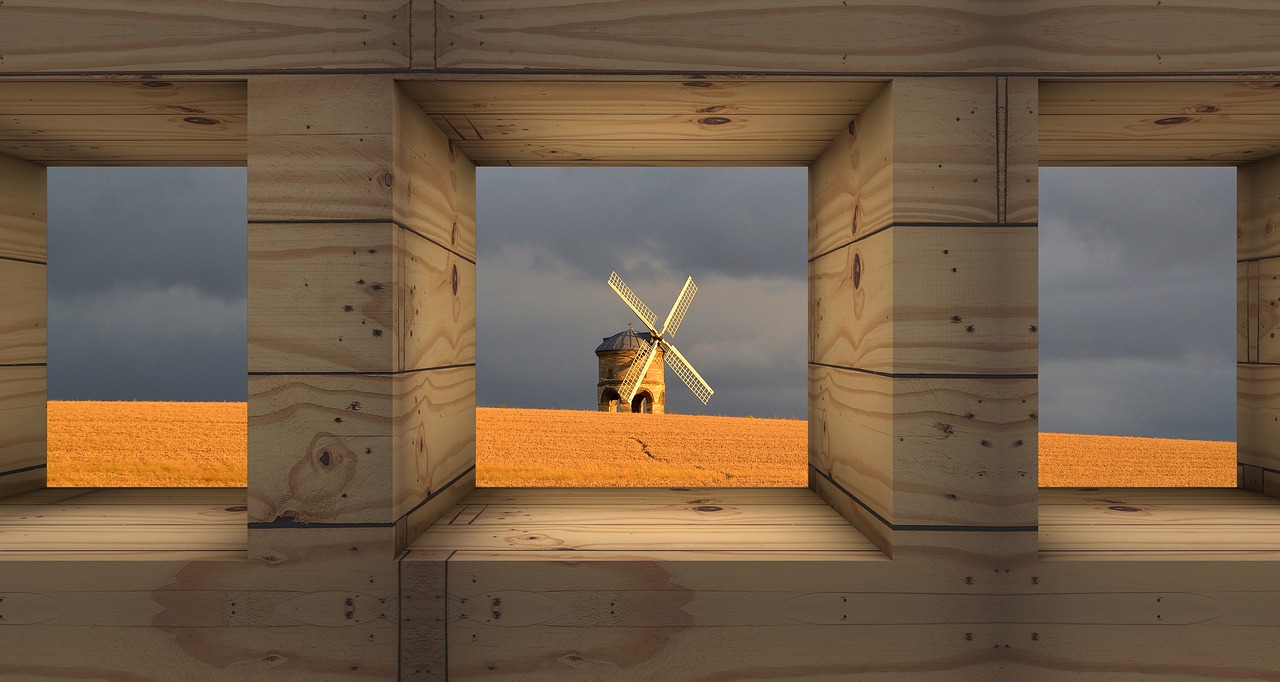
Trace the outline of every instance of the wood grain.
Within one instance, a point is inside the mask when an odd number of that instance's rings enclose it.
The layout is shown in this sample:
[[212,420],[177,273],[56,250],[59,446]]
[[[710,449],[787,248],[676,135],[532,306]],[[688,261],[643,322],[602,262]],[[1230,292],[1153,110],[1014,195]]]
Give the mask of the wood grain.
[[388,222],[343,224],[250,224],[248,242],[248,269],[249,283],[248,318],[249,370],[253,372],[312,371],[394,371],[398,366],[397,297],[395,292],[403,231]]
[[395,145],[393,162],[398,180],[394,188],[394,220],[471,261],[475,260],[476,201],[475,165],[427,116],[419,106],[400,88],[394,94],[395,103],[394,116]]
[[0,367],[0,499],[45,486],[45,472],[44,468],[24,472],[19,470],[44,465],[46,461],[46,367]]
[[[834,6],[803,3],[784,6],[742,1],[707,9],[674,2],[635,3],[624,0],[590,4],[522,3],[517,9],[498,0],[472,1],[449,0],[437,4],[436,69],[652,70],[853,73],[955,73],[988,71],[1053,73],[1266,72],[1276,67],[1268,55],[1270,27],[1280,20],[1274,7],[1260,0],[1155,7],[1130,0],[1119,0],[1099,6],[1070,0],[998,9],[980,2],[943,3],[926,1],[886,5],[857,0]],[[430,7],[415,10],[420,23]]]
[[1237,459],[1241,463],[1280,471],[1280,367],[1267,365],[1252,365],[1238,364],[1237,369]]
[[49,141],[35,140],[0,142],[0,153],[48,166],[214,166],[241,167],[246,165],[247,152],[244,141],[200,140],[177,140]]
[[[249,221],[266,221],[389,220],[391,215],[393,175],[392,162],[392,137],[388,134],[358,135],[250,135],[248,151]],[[250,116],[254,115],[255,107],[251,85]]]
[[468,495],[469,504],[486,505],[534,504],[561,506],[579,505],[598,506],[604,503],[629,505],[638,504],[657,506],[680,505],[722,505],[732,503],[736,505],[758,504],[819,505],[824,503],[805,488],[657,488],[507,488],[479,487]]
[[1123,166],[1146,167],[1184,166],[1218,166],[1243,164],[1267,158],[1280,153],[1280,143],[1265,140],[1233,141],[1182,141],[1165,143],[1144,138],[1138,138],[1131,141],[1090,142],[1086,141],[1041,142],[1039,146],[1040,164],[1044,166]]
[[1238,166],[1236,177],[1237,197],[1237,258],[1241,260],[1280,256],[1280,207],[1280,156]]
[[1041,80],[1038,88],[1041,113],[1048,115],[1099,115],[1132,114],[1137,115],[1280,114],[1280,94],[1275,91],[1275,78],[1256,77],[1246,80],[1217,79],[1213,80],[1127,80],[1119,82],[1110,82],[1082,79]]
[[452,552],[416,550],[407,553],[400,563],[400,639],[399,643],[400,663],[399,679],[408,682],[446,682],[448,674],[447,661],[447,559]]
[[730,114],[849,115],[861,111],[885,85],[885,80],[855,81],[848,80],[737,78],[697,78],[649,80],[632,77],[532,79],[507,77],[500,80],[471,80],[464,77],[445,80],[402,81],[400,86],[408,96],[432,114],[466,116],[489,113],[554,115],[571,111],[581,114],[607,115],[622,114],[682,114],[693,115]]
[[540,524],[525,523],[494,526],[435,525],[410,545],[411,549],[564,551],[569,550],[593,551],[598,550],[798,550],[802,549],[833,550],[874,549],[874,545],[853,528],[846,525],[807,526],[802,529],[789,526],[771,527],[688,524],[675,524],[659,527],[640,525],[601,526],[594,524]]
[[[893,378],[823,366],[809,365],[809,465],[833,480],[887,522],[894,523]],[[836,507],[847,519],[852,511],[860,518],[865,514],[861,509]],[[861,520],[861,524],[871,524],[872,516]]]
[[46,170],[41,166],[12,157],[0,155],[0,258],[14,258],[44,263],[47,259],[47,217]]
[[1277,337],[1280,332],[1280,258],[1271,258],[1249,264],[1254,275],[1256,291],[1253,292],[1256,309],[1254,314],[1253,331],[1257,340],[1254,343],[1256,360],[1265,363],[1280,364],[1280,341]]
[[406,68],[409,64],[409,4],[403,0],[320,2],[313,0],[286,3],[267,1],[213,4],[185,0],[152,6],[121,0],[111,0],[82,7],[49,0],[33,0],[7,10],[0,40],[7,48],[0,71],[12,73],[163,72],[191,71],[236,72],[288,69],[377,69]]
[[[475,442],[475,368],[469,366],[399,374],[394,379],[395,414],[393,478],[394,484],[393,515],[397,520],[431,496],[438,495],[450,484],[460,485],[454,480],[476,465]],[[471,485],[474,489],[474,473]]]
[[828,142],[727,141],[707,141],[695,140],[665,143],[629,141],[565,140],[551,143],[517,142],[485,142],[459,141],[455,146],[478,165],[551,166],[603,165],[608,166],[808,166],[827,146]]
[[1036,228],[956,228],[894,227],[815,260],[810,267],[810,344],[813,362],[888,373],[1032,374],[1037,368]]
[[1254,262],[1237,263],[1237,315],[1236,356],[1237,362],[1256,362],[1258,358],[1258,263]]
[[399,367],[405,371],[476,363],[476,264],[439,245],[411,232],[402,234],[401,258],[403,275],[398,284],[403,294],[403,302],[400,306],[398,332]]
[[47,358],[47,312],[46,308],[47,268],[44,264],[0,259],[0,292],[4,292],[0,304],[0,359],[0,365],[11,364],[44,364]]
[[170,112],[157,114],[122,114],[91,116],[79,113],[71,114],[5,114],[0,122],[0,143],[10,143],[36,139],[46,143],[148,140],[171,142],[175,147],[185,141],[218,141],[243,146],[247,133],[247,123],[244,116],[215,113],[191,114]]
[[42,114],[102,116],[150,114],[175,114],[196,115],[208,113],[242,117],[247,114],[246,85],[242,80],[185,80],[133,79],[88,81],[80,80],[20,80],[8,79],[0,90],[0,112],[19,115]]

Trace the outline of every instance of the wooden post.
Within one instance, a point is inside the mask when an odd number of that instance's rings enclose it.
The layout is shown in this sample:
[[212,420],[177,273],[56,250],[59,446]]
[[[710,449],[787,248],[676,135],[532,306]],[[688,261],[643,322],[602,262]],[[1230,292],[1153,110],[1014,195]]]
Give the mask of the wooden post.
[[445,136],[401,93],[390,76],[259,77],[250,80],[249,185],[249,480],[250,556],[280,561],[279,538],[309,533],[319,543],[330,537],[359,536],[381,556],[393,557],[474,482],[474,166],[460,154],[452,154]]
[[46,378],[47,374],[46,245],[46,169],[42,166],[0,154],[0,498],[46,487]]
[[1240,165],[1237,172],[1237,442],[1238,480],[1240,487],[1280,497],[1280,227],[1280,157]]
[[1035,79],[993,78],[895,79],[810,168],[810,486],[895,558],[909,547],[928,551],[958,549],[1002,556],[1036,551],[1037,371]]

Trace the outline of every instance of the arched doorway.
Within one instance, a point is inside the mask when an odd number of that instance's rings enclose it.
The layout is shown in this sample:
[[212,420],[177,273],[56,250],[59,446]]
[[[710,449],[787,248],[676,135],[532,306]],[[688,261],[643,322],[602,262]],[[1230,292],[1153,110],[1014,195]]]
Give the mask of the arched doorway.
[[621,407],[621,397],[617,391],[610,388],[606,388],[601,392],[599,400],[598,409],[600,411],[612,412],[619,411]]
[[653,399],[651,394],[645,390],[636,394],[631,403],[631,413],[652,413],[653,405]]

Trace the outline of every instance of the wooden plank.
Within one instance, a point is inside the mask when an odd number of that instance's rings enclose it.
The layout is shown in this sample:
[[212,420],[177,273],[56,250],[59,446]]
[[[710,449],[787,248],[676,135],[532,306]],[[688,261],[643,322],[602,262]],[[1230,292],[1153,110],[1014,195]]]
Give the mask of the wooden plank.
[[39,551],[55,550],[82,551],[131,549],[136,550],[211,550],[226,551],[246,548],[245,526],[230,524],[157,525],[153,524],[72,526],[68,525],[50,525],[36,522],[25,525],[9,524],[0,525],[0,547],[12,551],[34,550]]
[[482,140],[526,140],[549,141],[569,140],[668,141],[691,140],[757,140],[826,142],[847,128],[853,113],[823,114],[637,114],[612,114],[607,117],[575,111],[553,114],[470,113],[466,119],[475,129]]
[[438,494],[476,464],[475,445],[475,367],[457,367],[401,374],[394,378],[395,421],[392,471],[394,490],[392,513],[397,520],[431,496]]
[[0,526],[92,526],[115,525],[230,525],[243,527],[246,522],[245,506],[242,499],[239,505],[160,504],[114,505],[78,504],[74,501],[60,504],[41,504],[35,505],[7,504],[0,511]]
[[248,239],[249,312],[248,317],[249,371],[394,371],[398,364],[396,269],[401,231],[389,222],[344,224],[251,224]]
[[189,114],[172,112],[159,114],[121,114],[88,116],[81,114],[4,114],[0,122],[0,142],[19,142],[35,138],[48,143],[68,141],[81,142],[145,140],[167,141],[176,146],[185,141],[207,140],[233,142],[242,145],[247,136],[248,125],[244,116],[215,113]]
[[48,0],[34,0],[12,10],[0,34],[0,43],[6,44],[6,58],[0,69],[7,73],[56,72],[83,73],[100,72],[258,71],[288,69],[391,69],[409,67],[409,4],[403,0],[344,1],[337,3],[312,0],[285,3],[256,1],[217,5],[185,0],[154,6],[141,6],[127,0],[110,0],[82,8]]
[[1237,365],[1237,458],[1239,463],[1272,469],[1280,471],[1280,367],[1263,365]]
[[46,476],[45,468],[31,469],[46,464],[46,367],[0,367],[0,499],[44,487]]
[[12,157],[0,155],[0,258],[14,258],[44,263],[47,259],[47,217],[46,172],[43,167]]
[[1181,552],[1209,551],[1216,552],[1272,552],[1280,559],[1280,531],[1275,524],[1255,525],[1246,524],[1180,525],[1076,525],[1056,524],[1039,529],[1041,553],[1060,552],[1107,551],[1116,550],[1158,552],[1162,551]]
[[614,76],[606,81],[576,77],[555,79],[402,81],[399,86],[416,102],[431,114],[468,115],[486,113],[555,115],[567,113],[604,115],[631,114],[743,115],[752,114],[828,114],[851,115],[862,111],[885,85],[886,81],[818,80],[810,81],[752,78],[696,78],[653,80],[628,80]]
[[[268,221],[388,220],[391,216],[393,175],[392,163],[392,137],[387,134],[360,135],[250,135],[248,153],[249,221]],[[251,117],[255,115],[255,100],[251,98]]]
[[896,378],[892,380],[893,522],[898,525],[1035,527],[1037,517],[1037,382],[1033,379],[994,379]]
[[1264,481],[1263,488],[1263,494],[1280,499],[1280,472],[1269,470],[1265,470],[1263,474]]
[[254,522],[293,521],[301,523],[389,523],[395,520],[392,510],[394,389],[395,379],[390,375],[331,375],[249,376],[249,521]]
[[448,676],[447,661],[447,568],[446,561],[452,552],[412,550],[400,563],[400,589],[399,649],[400,655],[399,680],[417,682],[445,682]]
[[1225,113],[1191,114],[1152,113],[1140,114],[1041,114],[1039,140],[1044,143],[1057,142],[1084,143],[1141,140],[1149,145],[1155,141],[1216,141],[1277,142],[1276,124],[1280,121],[1280,106],[1276,113],[1260,114],[1229,114]]
[[869,549],[874,547],[860,532],[846,525],[781,526],[719,525],[691,523],[655,527],[642,525],[624,526],[602,526],[566,524],[512,524],[501,526],[483,526],[435,525],[411,544],[410,549],[562,551],[567,550],[730,550]]
[[471,261],[475,260],[475,164],[442,133],[415,102],[401,90],[394,91],[395,173],[398,179],[394,189],[394,220]]
[[1174,502],[1169,504],[1122,505],[1101,503],[1091,505],[1039,503],[1039,519],[1041,528],[1052,526],[1110,525],[1125,526],[1162,525],[1184,527],[1260,525],[1273,527],[1275,531],[1280,532],[1280,503],[1270,498],[1254,495],[1262,498],[1248,505],[1242,504],[1219,505],[1212,503],[1191,504]]
[[666,505],[680,504],[745,505],[750,504],[823,505],[823,501],[806,488],[539,488],[501,488],[479,487],[465,497],[467,504],[521,505],[558,505],[641,504]]
[[[247,87],[251,115],[248,130],[251,136],[328,136],[335,135],[378,136],[392,133],[391,99],[396,83],[387,74],[336,74],[310,75],[291,74],[287,75],[257,75],[250,78]],[[299,144],[315,143],[296,139]]]
[[245,142],[238,140],[148,140],[61,142],[48,142],[37,140],[0,142],[0,153],[48,166],[246,166],[247,150]]
[[822,475],[811,465],[808,469],[809,488],[813,491],[848,523],[865,537],[879,550],[883,550],[885,558],[889,558],[893,550],[893,530],[889,523],[882,518],[876,516],[845,491],[840,489],[830,478]]
[[204,81],[169,81],[154,79],[74,81],[64,80],[29,81],[7,80],[0,90],[0,113],[20,115],[45,114],[98,116],[152,114],[174,114],[195,115],[213,113],[221,115],[243,117],[247,114],[246,83],[242,80]]
[[811,343],[813,362],[890,373],[923,373],[1034,374],[1037,367],[1037,307],[1036,270],[1037,236],[1035,228],[934,228],[898,226],[816,260],[811,269]]
[[1280,155],[1276,157],[1242,165],[1237,170],[1236,178],[1237,196],[1237,259],[1242,260],[1280,256],[1280,230],[1275,229],[1280,223]]
[[476,264],[412,232],[402,234],[403,275],[399,285],[403,290],[404,299],[398,330],[399,336],[400,370],[415,370],[475,363],[476,307]]
[[1201,115],[1206,114],[1280,114],[1280,95],[1275,88],[1276,80],[1268,78],[1257,78],[1249,80],[1208,80],[1099,82],[1080,79],[1039,82],[1039,104],[1044,115],[1125,114]]
[[810,167],[809,190],[809,224],[808,255],[812,259],[886,227],[893,221],[893,173],[892,95],[886,86],[862,111],[847,130],[840,132]]
[[47,312],[46,308],[47,268],[44,264],[0,259],[0,292],[4,292],[0,304],[0,356],[0,365],[11,364],[41,364],[47,361]]
[[[886,522],[894,523],[893,398],[893,380],[888,377],[811,364],[809,368],[809,464],[814,469],[832,480]],[[837,507],[847,519],[851,510],[862,522],[858,527],[873,526],[871,518],[858,509]],[[822,496],[830,501],[832,494]]]
[[1217,166],[1243,164],[1263,159],[1280,153],[1280,143],[1266,140],[1253,140],[1241,142],[1223,141],[1162,141],[1139,139],[1131,141],[1072,141],[1056,142],[1042,141],[1039,146],[1039,161],[1042,166]]
[[1258,280],[1258,262],[1253,262],[1237,263],[1237,323],[1236,356],[1237,362],[1258,362],[1259,329]]
[[649,505],[603,504],[599,506],[575,505],[556,506],[542,505],[468,505],[451,524],[456,525],[505,525],[509,524],[546,525],[568,524],[579,525],[626,526],[641,524],[659,526],[676,524],[699,523],[735,525],[847,525],[846,521],[828,507],[816,505],[753,505],[731,506],[707,505]]
[[1255,494],[1235,488],[1040,488],[1040,504],[1045,505],[1076,505],[1089,507],[1101,505],[1141,506],[1154,505],[1171,508],[1176,506],[1207,507],[1219,508],[1239,506],[1250,507],[1272,505],[1270,501]]
[[77,506],[118,505],[150,506],[155,505],[184,505],[225,507],[243,505],[246,497],[246,489],[239,487],[217,488],[82,488],[54,487],[28,493],[1,501],[0,504],[43,505],[73,504]]
[[[544,70],[816,72],[845,74],[1002,72],[1065,73],[1106,73],[1269,72],[1277,66],[1269,55],[1273,25],[1280,21],[1279,10],[1262,0],[1237,0],[1227,3],[1191,3],[1157,8],[1134,0],[1118,0],[1102,5],[1073,1],[1000,8],[976,1],[883,3],[855,0],[833,6],[802,3],[779,6],[737,2],[717,6],[713,11],[672,1],[639,3],[623,0],[586,4],[526,2],[515,8],[499,0],[446,0],[436,4],[436,69],[539,69]],[[419,22],[431,16],[431,7],[415,8]]]
[[1255,328],[1257,361],[1265,363],[1280,364],[1280,338],[1276,338],[1280,331],[1280,258],[1270,258],[1250,264],[1255,275],[1256,289],[1256,317]]
[[827,146],[828,142],[726,141],[692,140],[659,144],[651,142],[596,140],[564,140],[551,143],[471,141],[460,141],[455,146],[478,165],[543,165],[564,166],[587,165],[670,165],[674,166],[695,165],[719,166],[756,165],[783,166],[787,165],[804,166],[813,161]]
[[1272,643],[1280,633],[1279,627],[1242,625],[1231,627],[1172,626],[1153,618],[1141,624],[1095,625],[1036,625],[1036,640],[1024,634],[1026,645],[1011,653],[1004,669],[1015,679],[1033,679],[1048,682],[1103,682],[1108,680],[1209,679],[1230,675],[1245,679],[1266,679],[1274,676],[1276,660]]

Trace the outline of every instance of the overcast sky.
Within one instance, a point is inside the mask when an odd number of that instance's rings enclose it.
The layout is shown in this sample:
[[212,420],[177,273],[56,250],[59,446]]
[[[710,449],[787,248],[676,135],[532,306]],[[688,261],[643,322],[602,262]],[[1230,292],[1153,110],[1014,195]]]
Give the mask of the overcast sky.
[[[705,409],[668,371],[668,412],[806,417],[806,171],[801,168],[741,169],[479,168],[478,395],[479,404],[586,409],[594,408],[597,343],[638,320],[604,283],[615,269],[662,319],[689,274],[700,289],[674,343],[717,391]],[[1040,293],[1040,422],[1044,431],[1234,440],[1234,173],[1232,169],[1049,169],[1041,170]],[[244,400],[245,386],[245,171],[241,169],[50,169],[50,399]]]

